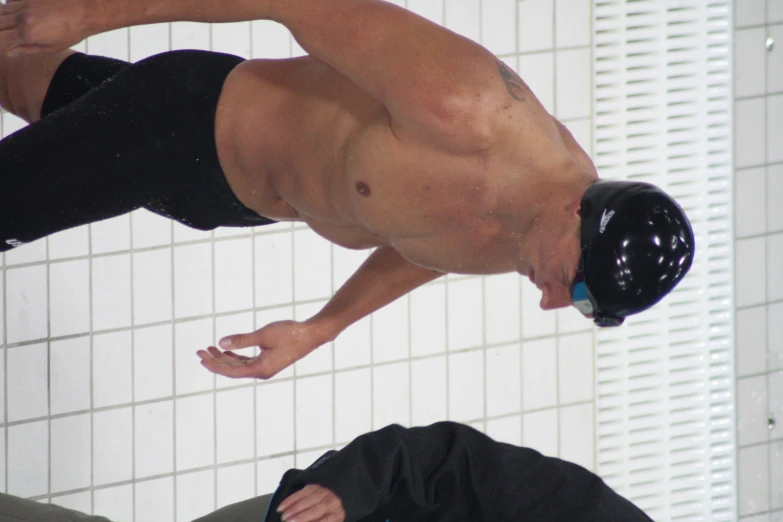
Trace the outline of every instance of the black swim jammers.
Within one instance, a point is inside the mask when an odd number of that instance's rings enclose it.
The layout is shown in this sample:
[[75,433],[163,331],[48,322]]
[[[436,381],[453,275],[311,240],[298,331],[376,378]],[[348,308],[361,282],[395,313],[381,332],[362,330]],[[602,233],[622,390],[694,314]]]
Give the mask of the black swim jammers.
[[217,227],[247,227],[274,223],[242,205],[231,190],[220,167],[214,137],[215,112],[223,84],[228,75],[243,59],[232,55],[203,51],[174,51],[156,55],[134,64],[113,59],[77,53],[66,59],[54,74],[43,105],[41,119],[0,141],[0,252],[65,229],[117,216],[142,207],[196,229],[211,230]]

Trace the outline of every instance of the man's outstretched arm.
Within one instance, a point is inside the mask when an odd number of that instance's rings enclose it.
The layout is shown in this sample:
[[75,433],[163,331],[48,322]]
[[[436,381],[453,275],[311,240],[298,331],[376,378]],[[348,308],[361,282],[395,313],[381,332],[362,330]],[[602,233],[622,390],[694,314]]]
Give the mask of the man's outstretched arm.
[[230,336],[220,340],[221,349],[232,350],[257,346],[261,347],[261,355],[250,358],[236,355],[229,351],[225,353],[214,347],[198,352],[204,366],[214,373],[235,378],[251,377],[267,379],[273,376],[322,345],[332,340],[350,325],[422,285],[443,275],[443,273],[420,267],[404,259],[397,251],[390,247],[383,247],[374,251],[368,258],[335,294],[319,313],[304,322],[283,321],[270,324],[253,333]]
[[526,89],[516,76],[483,47],[411,12],[382,0],[14,0],[0,10],[0,29],[17,33],[19,43],[15,48],[17,52],[56,51],[75,44],[88,36],[120,27],[174,21],[227,22],[262,19],[273,20],[285,25],[309,54],[341,73],[382,103],[390,113],[394,130],[400,137],[407,136],[459,152],[473,152],[487,148],[492,141],[493,120],[503,120],[502,114],[507,105],[525,101]]

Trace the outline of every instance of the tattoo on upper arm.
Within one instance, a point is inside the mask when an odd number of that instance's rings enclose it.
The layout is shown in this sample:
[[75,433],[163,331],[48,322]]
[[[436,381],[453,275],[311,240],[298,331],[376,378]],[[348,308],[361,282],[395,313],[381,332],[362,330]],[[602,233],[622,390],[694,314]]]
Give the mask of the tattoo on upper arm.
[[520,102],[526,101],[525,95],[525,87],[521,80],[508,66],[499,61],[498,66],[500,75],[503,80],[510,95],[516,100]]

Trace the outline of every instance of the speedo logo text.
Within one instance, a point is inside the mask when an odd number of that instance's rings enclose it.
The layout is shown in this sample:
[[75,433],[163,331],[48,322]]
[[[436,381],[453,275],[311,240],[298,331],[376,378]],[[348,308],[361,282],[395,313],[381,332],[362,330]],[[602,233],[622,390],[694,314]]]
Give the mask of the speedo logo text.
[[600,233],[604,233],[607,226],[609,222],[615,214],[615,211],[613,210],[607,212],[606,208],[603,213],[600,221],[599,230]]

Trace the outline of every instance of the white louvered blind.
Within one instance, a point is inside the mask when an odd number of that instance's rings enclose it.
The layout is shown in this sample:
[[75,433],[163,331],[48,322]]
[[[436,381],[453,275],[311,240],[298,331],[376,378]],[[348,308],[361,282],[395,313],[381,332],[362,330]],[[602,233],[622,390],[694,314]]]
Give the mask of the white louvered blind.
[[693,224],[697,243],[694,267],[678,289],[653,309],[628,320],[626,327],[600,330],[597,335],[597,468],[610,485],[642,507],[654,520],[734,520],[735,495],[733,355],[731,185],[731,0],[594,0],[594,76],[595,160],[601,178],[632,179],[656,183],[675,197],[686,210]]

